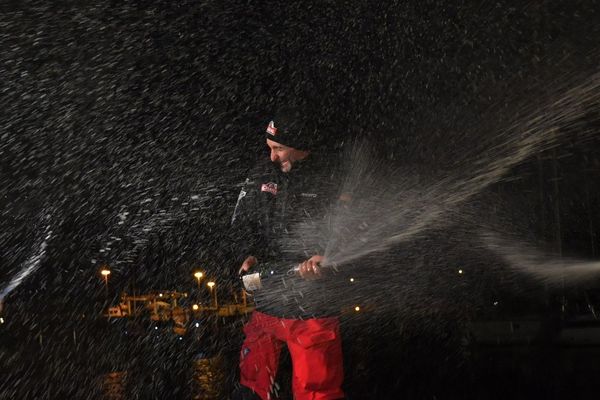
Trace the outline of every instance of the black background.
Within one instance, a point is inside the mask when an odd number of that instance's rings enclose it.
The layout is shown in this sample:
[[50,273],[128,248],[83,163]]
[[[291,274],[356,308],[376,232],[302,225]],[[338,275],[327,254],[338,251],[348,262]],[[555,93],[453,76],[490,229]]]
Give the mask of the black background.
[[[97,271],[104,262],[112,266],[110,297],[130,289],[133,281],[140,291],[166,289],[190,290],[192,271],[199,266],[215,277],[228,276],[232,266],[222,245],[241,180],[257,158],[266,156],[262,132],[271,114],[281,103],[304,102],[314,105],[315,115],[335,143],[357,137],[368,141],[380,157],[396,165],[410,165],[428,171],[444,171],[513,120],[529,115],[569,87],[586,81],[597,71],[599,30],[597,1],[511,3],[507,2],[367,2],[353,1],[259,2],[187,1],[52,2],[23,1],[2,3],[0,38],[0,169],[0,279],[7,283],[34,252],[46,223],[54,232],[41,267],[6,299],[6,310],[20,330],[33,338],[40,328],[56,338],[68,331],[67,324],[85,325],[85,331],[95,332],[94,322],[80,322],[81,315],[95,315],[104,300],[104,288]],[[582,257],[595,257],[597,252],[599,148],[596,111],[591,109],[586,117],[561,129],[570,131],[557,146],[526,159],[472,204],[485,210],[487,195],[529,227],[528,234],[547,248]],[[519,297],[525,290],[511,279],[506,287],[510,313],[529,307]],[[56,356],[58,350],[42,357],[48,371],[77,368]],[[12,360],[29,380],[37,375],[18,357]],[[375,360],[368,368],[373,378],[386,369]],[[126,225],[118,225],[118,213],[126,209],[132,214]],[[57,396],[75,385],[56,385],[47,396]],[[154,231],[142,234],[139,227],[156,217]],[[100,253],[112,236],[123,238],[106,253]],[[199,211],[181,203],[198,194]],[[560,295],[543,293],[548,310]],[[412,379],[402,374],[396,385],[404,387]],[[475,265],[487,256],[464,256]],[[389,327],[376,330],[392,336],[397,328]],[[431,390],[441,399],[443,383]],[[476,313],[486,313],[478,297]],[[430,258],[443,258],[442,246]],[[163,209],[173,218],[159,217]]]

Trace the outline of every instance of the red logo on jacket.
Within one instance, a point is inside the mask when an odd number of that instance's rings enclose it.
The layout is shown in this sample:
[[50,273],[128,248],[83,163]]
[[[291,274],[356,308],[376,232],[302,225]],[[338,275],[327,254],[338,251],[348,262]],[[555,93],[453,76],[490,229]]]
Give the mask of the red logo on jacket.
[[277,193],[277,184],[272,182],[270,182],[262,184],[261,188],[261,192],[268,192],[274,195],[278,194]]

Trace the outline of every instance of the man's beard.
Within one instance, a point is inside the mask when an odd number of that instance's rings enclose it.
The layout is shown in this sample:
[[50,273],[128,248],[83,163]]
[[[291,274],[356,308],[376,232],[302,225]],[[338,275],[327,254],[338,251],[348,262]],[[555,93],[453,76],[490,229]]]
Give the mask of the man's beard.
[[281,171],[285,173],[286,173],[290,172],[292,168],[292,163],[289,161],[285,161],[287,162],[280,162],[279,165]]

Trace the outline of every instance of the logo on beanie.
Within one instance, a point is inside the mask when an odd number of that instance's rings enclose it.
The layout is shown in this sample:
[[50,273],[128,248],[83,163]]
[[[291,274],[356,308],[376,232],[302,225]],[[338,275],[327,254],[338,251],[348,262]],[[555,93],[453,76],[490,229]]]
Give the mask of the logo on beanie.
[[270,121],[270,122],[268,125],[266,132],[274,136],[277,134],[277,129],[274,124],[274,121]]

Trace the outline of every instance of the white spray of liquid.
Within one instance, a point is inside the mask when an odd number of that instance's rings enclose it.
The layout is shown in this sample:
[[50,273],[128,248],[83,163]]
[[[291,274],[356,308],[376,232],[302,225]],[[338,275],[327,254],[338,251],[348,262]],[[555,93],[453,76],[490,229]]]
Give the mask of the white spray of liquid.
[[27,277],[38,269],[45,255],[48,241],[49,241],[52,235],[52,231],[50,230],[50,226],[47,226],[44,231],[40,245],[36,250],[23,264],[21,269],[9,282],[5,287],[0,290],[0,311],[5,298],[24,281]]
[[[400,243],[412,241],[429,229],[445,227],[454,220],[452,213],[474,196],[501,179],[514,167],[537,153],[557,146],[569,130],[563,128],[575,123],[582,118],[592,118],[588,112],[600,104],[600,74],[595,74],[583,82],[559,93],[526,117],[522,117],[510,126],[495,133],[489,133],[480,139],[491,138],[489,143],[478,146],[478,152],[462,158],[456,164],[460,167],[441,178],[428,183],[411,178],[411,171],[397,171],[394,176],[382,176],[377,170],[377,162],[365,155],[362,145],[353,150],[343,189],[354,197],[353,201],[336,208],[330,215],[332,229],[327,241],[326,258],[329,264],[343,265],[375,252],[381,252]],[[578,132],[581,138],[590,132]]]
[[568,257],[562,257],[542,251],[534,246],[508,239],[489,232],[483,232],[480,236],[487,248],[499,255],[508,265],[512,270],[529,275],[536,280],[550,285],[575,284],[585,282],[600,276],[600,261],[593,261]]

